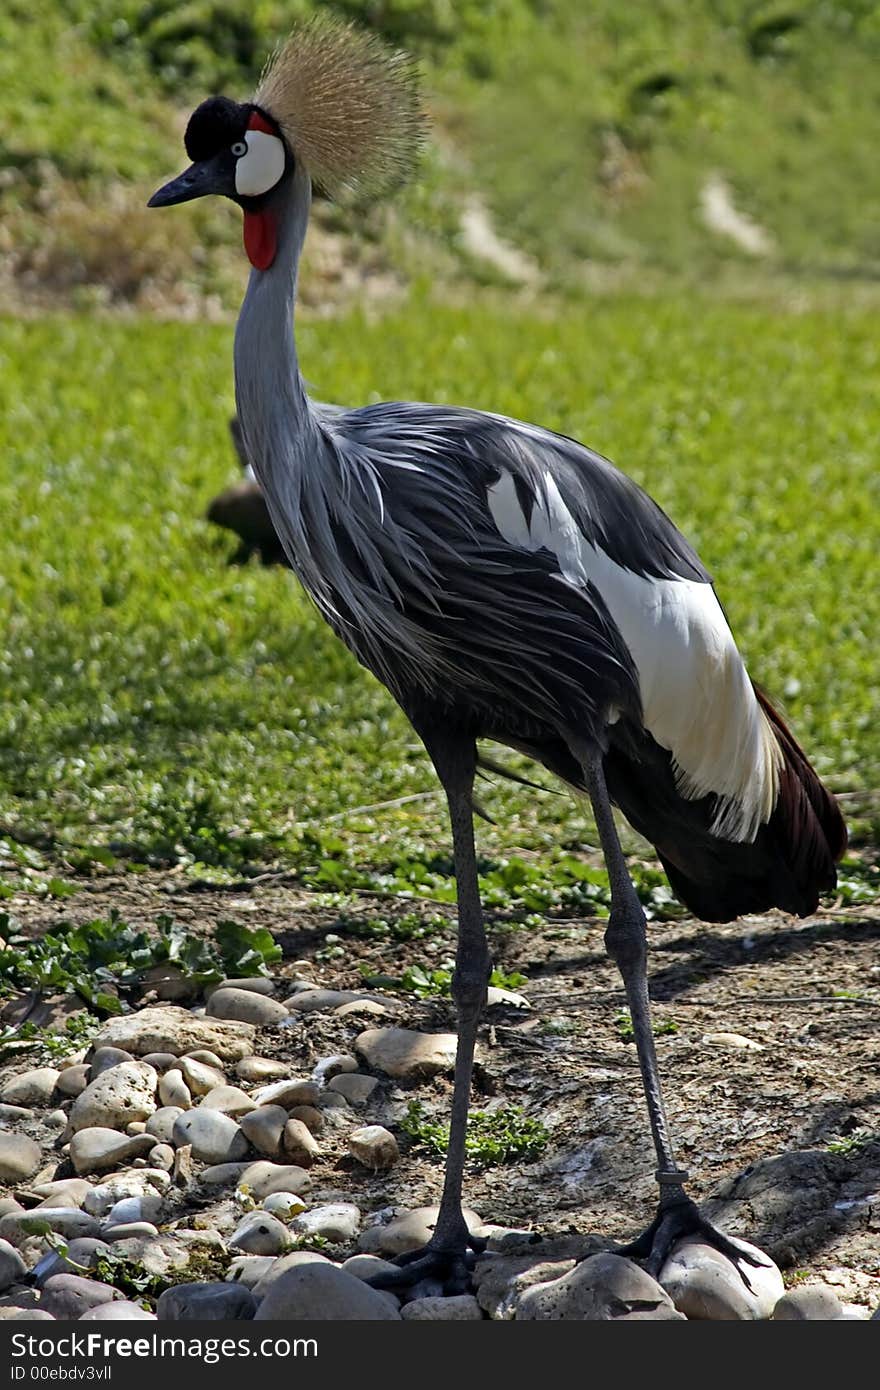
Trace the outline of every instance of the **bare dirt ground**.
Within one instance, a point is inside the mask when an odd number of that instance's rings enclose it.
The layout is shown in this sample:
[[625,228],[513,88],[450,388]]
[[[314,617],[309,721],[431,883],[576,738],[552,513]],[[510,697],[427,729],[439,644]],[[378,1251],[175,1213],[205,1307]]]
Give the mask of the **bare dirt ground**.
[[[775,1258],[791,1282],[807,1274],[831,1280],[845,1299],[880,1306],[880,1047],[880,907],[828,911],[802,922],[776,915],[712,927],[689,920],[651,926],[651,991],[660,1032],[657,1043],[679,1163],[691,1171],[691,1192],[725,1228],[755,1242]],[[591,1233],[607,1243],[631,1239],[654,1215],[654,1165],[634,1046],[621,1035],[623,996],[615,969],[604,956],[600,920],[551,921],[539,932],[493,923],[491,933],[496,965],[524,973],[531,1010],[495,1006],[482,1028],[474,1105],[505,1099],[545,1122],[551,1137],[542,1159],[468,1174],[466,1200],[486,1220],[552,1235]],[[339,988],[363,988],[362,963],[375,973],[398,978],[408,964],[427,964],[425,941],[367,940],[351,933],[351,918],[421,911],[455,916],[446,908],[362,898],[341,925],[338,910],[283,882],[268,881],[247,891],[195,889],[173,875],[149,874],[96,881],[68,901],[53,903],[24,898],[7,904],[27,931],[42,932],[58,919],[91,920],[115,908],[133,925],[151,926],[160,912],[170,912],[191,931],[209,931],[226,916],[273,930],[285,953],[277,973]],[[441,1164],[408,1149],[390,1174],[370,1178],[331,1140],[313,1173],[315,1198],[356,1200],[364,1209],[435,1202],[441,1186]],[[345,1016],[311,1013],[293,1027],[263,1030],[260,1053],[289,1059],[296,1075],[333,1051],[350,1050],[359,1031],[384,1021],[361,1011]],[[431,1118],[445,1119],[451,1090],[448,1077],[407,1087],[385,1080],[364,1121],[394,1124],[417,1097]],[[431,1031],[455,1027],[450,1001],[403,996],[395,1023]],[[326,960],[326,933],[337,933],[345,954]],[[712,1040],[715,1034],[737,1034],[740,1041]]]

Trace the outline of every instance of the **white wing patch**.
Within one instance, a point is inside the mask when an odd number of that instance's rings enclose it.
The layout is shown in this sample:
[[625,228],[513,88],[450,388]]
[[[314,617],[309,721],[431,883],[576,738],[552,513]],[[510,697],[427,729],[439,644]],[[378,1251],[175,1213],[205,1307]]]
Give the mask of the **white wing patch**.
[[556,556],[563,578],[577,586],[592,583],[601,595],[632,656],[639,678],[645,726],[658,743],[671,752],[679,791],[689,800],[713,793],[720,799],[712,827],[714,834],[730,840],[750,842],[770,816],[776,801],[781,753],[757,699],[712,585],[693,580],[646,578],[615,563],[602,549],[589,542],[566,506],[550,472],[545,473],[545,495],[536,499],[529,522],[520,506],[512,474],[504,473],[488,490],[487,503],[498,530],[509,543],[531,551],[546,549]]
[[268,132],[259,130],[247,130],[244,137],[248,152],[238,158],[235,167],[235,191],[242,196],[259,196],[267,192],[277,184],[285,171],[285,151],[281,140]]

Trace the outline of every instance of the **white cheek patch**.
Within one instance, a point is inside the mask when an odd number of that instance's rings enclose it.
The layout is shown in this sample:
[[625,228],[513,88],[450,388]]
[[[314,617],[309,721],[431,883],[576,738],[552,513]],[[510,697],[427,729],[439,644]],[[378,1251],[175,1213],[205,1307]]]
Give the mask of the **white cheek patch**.
[[281,139],[271,134],[258,130],[247,130],[243,138],[247,146],[247,153],[238,158],[235,169],[235,191],[242,196],[259,196],[267,192],[279,182],[285,170],[285,152]]

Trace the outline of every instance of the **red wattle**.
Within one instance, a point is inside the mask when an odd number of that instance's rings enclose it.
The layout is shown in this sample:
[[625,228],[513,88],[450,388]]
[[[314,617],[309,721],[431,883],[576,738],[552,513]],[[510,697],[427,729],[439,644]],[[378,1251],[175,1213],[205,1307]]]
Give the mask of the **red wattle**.
[[267,270],[275,259],[277,248],[277,227],[275,215],[269,211],[257,212],[244,212],[244,244],[249,260],[254,267],[260,270]]

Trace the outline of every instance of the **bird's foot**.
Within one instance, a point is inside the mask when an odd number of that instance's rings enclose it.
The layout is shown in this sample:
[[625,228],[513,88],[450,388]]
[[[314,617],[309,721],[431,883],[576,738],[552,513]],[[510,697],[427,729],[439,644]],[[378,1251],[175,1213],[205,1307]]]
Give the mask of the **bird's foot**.
[[466,1293],[470,1288],[471,1274],[479,1254],[485,1249],[486,1240],[469,1234],[465,1243],[453,1245],[429,1243],[425,1246],[396,1257],[393,1262],[398,1267],[372,1276],[366,1281],[374,1288],[394,1291],[408,1289],[424,1282],[434,1283],[438,1295],[452,1296]]
[[617,1253],[638,1260],[652,1277],[657,1278],[665,1262],[677,1244],[686,1237],[694,1236],[716,1249],[731,1261],[748,1289],[752,1292],[752,1286],[744,1266],[761,1267],[764,1262],[716,1229],[700,1212],[695,1202],[686,1194],[680,1185],[662,1195],[657,1215],[651,1225],[632,1242],[620,1248]]

